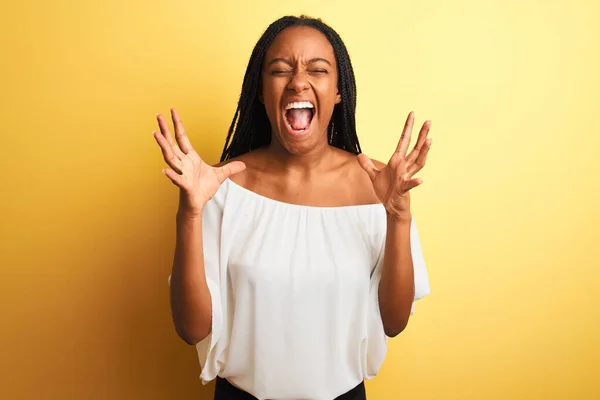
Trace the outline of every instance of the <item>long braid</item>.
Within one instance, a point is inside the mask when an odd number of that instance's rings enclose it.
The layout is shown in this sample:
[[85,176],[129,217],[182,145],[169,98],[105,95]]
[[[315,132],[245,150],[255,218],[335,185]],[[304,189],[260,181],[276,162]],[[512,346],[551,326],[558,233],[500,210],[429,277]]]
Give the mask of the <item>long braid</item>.
[[338,70],[338,89],[341,94],[342,101],[335,106],[331,120],[327,130],[328,141],[331,145],[357,155],[361,150],[356,131],[355,120],[356,98],[356,86],[354,73],[348,52],[340,36],[331,28],[320,20],[303,16],[299,17],[286,16],[272,23],[265,31],[254,48],[248,63],[237,108],[230,126],[221,157],[222,162],[269,144],[271,139],[271,127],[264,106],[259,100],[258,95],[261,82],[261,71],[264,58],[269,47],[277,35],[286,28],[293,26],[308,26],[316,29],[323,33],[332,45],[337,62]]

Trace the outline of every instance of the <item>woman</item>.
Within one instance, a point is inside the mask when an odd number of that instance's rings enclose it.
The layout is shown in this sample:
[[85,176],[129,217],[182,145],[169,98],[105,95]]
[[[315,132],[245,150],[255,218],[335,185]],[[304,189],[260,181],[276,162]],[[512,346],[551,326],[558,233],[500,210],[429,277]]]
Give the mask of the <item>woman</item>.
[[414,118],[410,112],[399,143],[387,165],[362,155],[355,129],[356,90],[352,66],[346,48],[337,33],[318,19],[285,17],[271,24],[255,46],[246,72],[238,107],[231,125],[220,164],[212,167],[204,163],[192,147],[176,111],[172,111],[176,142],[172,138],[165,117],[157,116],[161,134],[153,133],[170,168],[162,170],[180,190],[175,256],[170,281],[171,310],[176,331],[183,340],[197,347],[204,383],[217,378],[215,399],[365,399],[364,380],[375,376],[384,359],[387,337],[397,336],[407,325],[414,301],[430,292],[416,228],[411,215],[409,191],[422,182],[413,175],[423,167],[432,141],[427,138],[430,122],[424,123],[414,148],[407,154]]

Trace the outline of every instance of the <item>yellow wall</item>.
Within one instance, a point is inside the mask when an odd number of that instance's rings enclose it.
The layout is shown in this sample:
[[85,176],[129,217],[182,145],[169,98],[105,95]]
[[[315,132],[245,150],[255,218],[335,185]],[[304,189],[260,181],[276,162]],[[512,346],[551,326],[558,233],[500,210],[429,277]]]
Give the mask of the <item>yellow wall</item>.
[[199,372],[194,350],[177,339],[170,321],[167,281],[173,249],[176,190],[160,172],[163,163],[152,135],[155,113],[178,107],[196,148],[210,162],[217,162],[251,48],[269,22],[284,14],[308,13],[322,17],[343,35],[355,64],[359,90],[358,125],[365,153],[384,161],[395,147],[405,115],[414,108],[418,122],[432,118],[433,147],[422,185],[413,200],[431,277],[432,295],[421,301],[407,331],[391,342],[388,358],[379,376],[368,384],[369,399],[600,399],[600,343],[599,156],[600,59],[598,49],[600,5],[593,1],[377,1],[227,2],[225,6],[206,1],[44,1],[4,2],[0,19],[2,90],[0,237],[0,399],[209,399],[212,387],[202,388],[196,376]]

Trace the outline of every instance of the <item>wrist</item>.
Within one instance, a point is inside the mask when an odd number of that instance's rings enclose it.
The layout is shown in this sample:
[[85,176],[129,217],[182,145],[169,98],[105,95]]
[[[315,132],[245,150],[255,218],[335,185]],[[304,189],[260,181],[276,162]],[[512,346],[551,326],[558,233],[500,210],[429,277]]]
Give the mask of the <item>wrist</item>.
[[178,208],[176,218],[181,221],[193,221],[200,220],[202,217],[204,207],[202,207],[198,210],[185,207],[180,207]]
[[386,212],[387,216],[387,221],[388,225],[410,225],[412,221],[412,215],[410,211],[400,211],[390,212]]
[[201,218],[206,202],[196,200],[189,194],[181,190],[179,197],[179,206],[177,211],[177,215],[178,219],[184,219],[195,220]]

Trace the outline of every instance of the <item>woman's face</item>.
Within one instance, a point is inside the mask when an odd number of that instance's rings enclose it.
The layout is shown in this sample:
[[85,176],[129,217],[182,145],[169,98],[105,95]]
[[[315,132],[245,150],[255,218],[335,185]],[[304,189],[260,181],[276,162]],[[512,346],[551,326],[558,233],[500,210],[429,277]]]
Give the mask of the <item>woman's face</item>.
[[338,74],[336,60],[332,46],[324,35],[313,27],[298,26],[285,29],[275,38],[268,50],[263,63],[261,100],[264,104],[272,128],[273,140],[277,140],[291,154],[305,154],[317,147],[327,145],[327,130],[335,105],[341,101],[338,89]]

